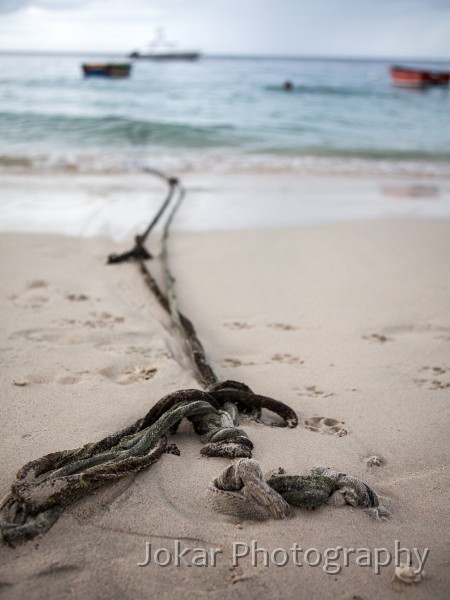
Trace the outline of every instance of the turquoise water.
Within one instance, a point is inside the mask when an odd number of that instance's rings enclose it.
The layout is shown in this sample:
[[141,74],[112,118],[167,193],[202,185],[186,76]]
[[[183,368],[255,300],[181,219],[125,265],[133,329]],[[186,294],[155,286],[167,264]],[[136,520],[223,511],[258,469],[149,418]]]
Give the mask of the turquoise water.
[[[369,159],[363,164],[432,164],[442,171],[450,158],[450,93],[449,89],[405,90],[393,87],[389,79],[388,62],[281,59],[234,59],[206,57],[195,63],[171,63],[135,62],[130,79],[119,80],[82,78],[80,66],[83,61],[122,60],[118,57],[0,55],[0,167],[67,168],[98,171],[126,167],[133,159],[159,166],[201,167],[202,163],[219,170],[231,166],[295,168],[326,160]],[[294,92],[283,92],[281,84],[288,79],[294,83]],[[428,63],[428,67],[449,68],[446,64]]]

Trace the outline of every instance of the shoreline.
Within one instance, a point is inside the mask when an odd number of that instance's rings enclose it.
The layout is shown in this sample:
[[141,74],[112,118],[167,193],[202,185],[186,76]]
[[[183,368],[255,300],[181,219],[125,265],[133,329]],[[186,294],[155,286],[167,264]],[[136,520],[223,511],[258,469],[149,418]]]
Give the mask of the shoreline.
[[[256,391],[281,399],[295,409],[301,421],[297,429],[271,428],[243,419],[241,423],[255,444],[254,456],[265,473],[282,466],[290,473],[307,473],[319,464],[337,468],[360,477],[374,488],[392,514],[391,521],[378,522],[359,509],[324,507],[316,511],[295,510],[286,521],[237,522],[208,511],[204,503],[205,486],[227,466],[227,460],[199,458],[200,442],[185,422],[174,437],[182,456],[167,455],[138,475],[106,488],[68,508],[47,535],[14,550],[0,545],[0,577],[4,598],[147,598],[149,581],[161,599],[263,597],[299,598],[299,586],[313,599],[357,596],[395,598],[404,590],[411,599],[447,597],[448,574],[443,567],[446,546],[448,415],[450,316],[450,221],[387,219],[269,230],[174,233],[169,246],[181,309],[193,320],[207,353],[222,379],[243,380]],[[5,400],[1,442],[0,492],[5,494],[15,472],[25,462],[50,452],[87,443],[119,429],[143,415],[156,400],[175,389],[197,386],[174,331],[132,264],[105,266],[106,254],[123,246],[107,239],[7,233],[0,236],[3,287],[0,304],[5,320],[0,342],[5,373],[0,385]],[[392,580],[393,563],[381,568],[379,575],[352,562],[339,573],[326,575],[322,568],[266,567],[243,561],[233,568],[228,552],[234,542],[251,544],[251,540],[270,551],[297,543],[303,548],[393,548],[397,539],[403,548],[430,548],[423,582],[409,586]],[[152,563],[141,569],[136,564],[144,560],[146,541],[157,548],[170,548],[180,539],[184,547],[223,548],[225,554],[216,567],[171,569]],[[382,466],[366,466],[368,456],[379,455]]]
[[219,151],[209,148],[195,152],[191,149],[177,152],[170,148],[155,148],[144,153],[130,152],[127,157],[100,148],[91,154],[84,154],[80,151],[68,150],[59,154],[38,154],[34,155],[20,154],[7,155],[0,152],[0,176],[11,174],[26,176],[31,175],[119,175],[126,176],[139,173],[139,165],[175,172],[180,175],[192,175],[208,173],[215,175],[256,175],[260,174],[310,176],[352,177],[356,178],[363,177],[406,177],[450,179],[450,170],[447,156],[369,156],[355,152],[338,154],[241,153],[224,150]]
[[[276,174],[225,174],[198,172],[182,175],[181,180],[188,193],[174,223],[174,231],[201,231],[280,228],[338,222],[388,218],[450,219],[450,180],[439,178],[385,176],[371,177],[336,176],[322,177],[317,175],[301,176],[292,173]],[[14,174],[0,174],[0,191],[3,201],[0,207],[0,231],[8,231],[61,234],[86,237],[106,236],[123,243],[142,230],[164,197],[166,187],[156,178],[144,173],[112,174],[50,174],[41,172],[25,176]]]

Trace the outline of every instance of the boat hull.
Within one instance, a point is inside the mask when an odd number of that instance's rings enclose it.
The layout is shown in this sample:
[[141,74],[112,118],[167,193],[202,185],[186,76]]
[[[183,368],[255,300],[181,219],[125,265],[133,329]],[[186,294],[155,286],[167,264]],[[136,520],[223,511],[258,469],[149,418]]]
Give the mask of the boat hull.
[[134,52],[129,55],[130,58],[135,59],[143,60],[164,61],[193,61],[197,60],[200,56],[200,52],[158,52],[146,54],[142,54],[138,52]]
[[392,66],[390,69],[391,77],[394,85],[402,87],[415,88],[422,88],[432,86],[445,86],[449,85],[450,77],[450,72],[442,71],[430,71],[417,69],[413,69],[404,67]]
[[85,77],[97,77],[120,78],[129,77],[131,70],[131,63],[86,63],[81,66]]

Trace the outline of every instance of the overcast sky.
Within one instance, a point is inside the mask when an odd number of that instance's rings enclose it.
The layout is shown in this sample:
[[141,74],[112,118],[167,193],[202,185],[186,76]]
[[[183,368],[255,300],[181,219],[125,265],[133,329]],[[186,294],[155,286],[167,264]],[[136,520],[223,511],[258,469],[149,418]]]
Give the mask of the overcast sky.
[[439,58],[450,59],[450,0],[0,0],[0,50],[103,51],[128,52],[134,49],[144,49],[153,36],[156,27],[164,27],[168,38],[184,49],[198,49],[207,53],[329,56]]

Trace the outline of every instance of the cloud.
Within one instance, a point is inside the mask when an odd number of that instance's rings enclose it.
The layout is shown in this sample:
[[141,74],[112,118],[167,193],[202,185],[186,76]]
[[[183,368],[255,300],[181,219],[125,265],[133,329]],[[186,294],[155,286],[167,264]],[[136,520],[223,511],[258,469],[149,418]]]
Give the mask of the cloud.
[[13,13],[29,7],[37,7],[52,10],[59,10],[74,9],[87,4],[91,0],[0,0],[0,13]]
[[199,49],[207,53],[248,54],[263,54],[394,57],[450,57],[450,0],[334,0],[252,0],[0,0],[0,50],[101,51],[128,52],[135,49],[143,49],[153,36],[156,28],[161,26],[165,28],[169,40],[177,43],[179,47]]
[[29,4],[29,0],[0,0],[0,12],[4,13],[8,13],[15,12],[23,8]]

